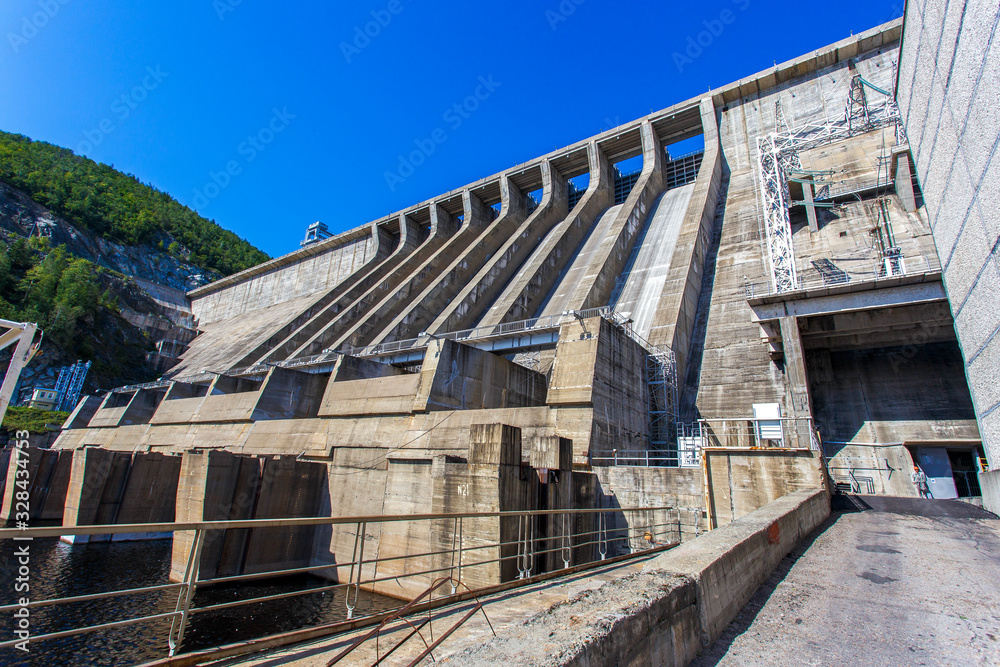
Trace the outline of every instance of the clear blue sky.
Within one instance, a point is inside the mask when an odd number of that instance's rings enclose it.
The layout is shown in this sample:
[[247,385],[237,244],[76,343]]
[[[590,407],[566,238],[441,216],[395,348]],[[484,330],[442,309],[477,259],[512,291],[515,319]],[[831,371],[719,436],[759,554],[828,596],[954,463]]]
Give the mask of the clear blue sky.
[[[69,147],[149,182],[275,256],[297,249],[308,223],[322,219],[336,232],[350,228],[623,123],[902,15],[902,0],[842,0],[836,4],[745,0],[711,0],[695,3],[570,0],[486,2],[421,2],[414,0],[273,3],[260,0],[177,0],[154,2],[95,0],[5,0],[0,7],[0,129]],[[709,28],[716,32],[700,53],[685,54],[690,41]],[[411,171],[398,161],[423,145],[423,161]],[[475,111],[456,113],[452,106],[479,92]]]

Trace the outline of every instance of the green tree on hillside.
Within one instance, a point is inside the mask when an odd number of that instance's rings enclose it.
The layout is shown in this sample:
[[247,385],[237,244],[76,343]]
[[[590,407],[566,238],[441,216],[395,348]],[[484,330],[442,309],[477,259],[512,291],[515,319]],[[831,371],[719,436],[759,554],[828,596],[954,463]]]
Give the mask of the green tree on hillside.
[[[125,244],[134,245],[152,242],[158,233],[166,232],[190,251],[189,261],[199,266],[214,269],[228,275],[266,261],[270,257],[233,233],[202,217],[164,193],[110,167],[76,155],[72,151],[44,142],[37,142],[21,135],[0,132],[0,179],[24,191],[36,201],[76,225]],[[180,252],[180,247],[170,243],[169,251],[177,256]]]

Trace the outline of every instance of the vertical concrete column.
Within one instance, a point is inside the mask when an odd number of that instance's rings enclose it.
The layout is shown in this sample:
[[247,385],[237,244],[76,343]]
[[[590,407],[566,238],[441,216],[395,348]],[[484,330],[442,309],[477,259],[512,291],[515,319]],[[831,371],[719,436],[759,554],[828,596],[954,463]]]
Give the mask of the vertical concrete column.
[[912,173],[910,161],[910,153],[908,148],[897,151],[894,150],[896,161],[896,167],[894,176],[895,188],[897,194],[905,211],[914,213],[917,209],[915,193],[913,187]]
[[595,207],[588,222],[601,211],[614,203],[614,181],[613,166],[596,141],[591,140],[587,146],[589,169],[589,178],[588,189],[583,198],[587,199],[590,195],[588,203],[593,200]]
[[[251,519],[259,478],[259,460],[222,451],[186,451],[182,457],[176,495],[175,520],[180,523],[219,520]],[[244,533],[246,531],[212,531],[205,536],[200,561],[201,578],[209,578],[216,575],[228,532]],[[170,581],[182,581],[195,535],[194,531],[176,531],[173,538]],[[237,574],[242,561],[242,549],[240,562],[231,574]],[[242,492],[237,494],[238,486]]]
[[[371,222],[371,231],[374,245],[375,245],[372,255],[373,261],[380,261],[389,256],[394,251],[395,247],[390,234],[385,228],[380,225],[378,221]],[[402,244],[402,233],[399,240]]]
[[399,249],[408,251],[412,250],[419,246],[424,239],[422,234],[420,225],[415,221],[406,213],[400,213],[399,218],[400,236]]
[[479,197],[467,189],[463,191],[462,195],[464,216],[463,225],[469,228],[476,228],[483,227],[491,223],[493,219],[489,208],[483,203]]
[[804,198],[804,204],[806,211],[809,227],[812,232],[819,232],[818,219],[814,204],[814,186],[812,176],[806,176],[801,179]]
[[[535,480],[521,481],[522,436],[520,428],[504,424],[472,424],[467,458],[470,469],[479,466],[496,466],[499,498],[497,508],[501,511],[525,510],[532,508],[531,490]],[[517,517],[499,518],[499,542],[504,545],[498,550],[501,561],[498,573],[499,581],[510,581],[518,576],[516,560],[519,522]],[[479,522],[480,533],[488,527]],[[494,527],[497,519],[489,519]]]
[[501,207],[500,216],[520,223],[525,219],[527,211],[525,196],[517,186],[511,180],[509,174],[503,174],[500,179],[501,195]]
[[431,228],[430,233],[430,237],[444,237],[451,236],[458,229],[459,225],[457,219],[453,215],[443,208],[436,201],[430,205]]
[[[797,320],[793,315],[780,318],[780,324],[784,353],[784,363],[788,395],[788,403],[791,413],[787,416],[795,418],[812,418],[811,402],[805,360],[805,355]],[[799,447],[808,448],[809,442],[807,438],[800,438]],[[800,436],[808,436],[803,431]]]
[[649,191],[654,197],[662,191],[665,185],[665,177],[664,170],[666,155],[664,148],[650,121],[646,120],[641,123],[640,129],[643,152],[643,172],[649,175]]
[[538,217],[547,216],[551,210],[553,216],[557,215],[563,218],[568,214],[568,182],[558,169],[553,166],[550,160],[544,160],[540,165],[542,180],[542,200],[536,210],[542,210]]
[[[96,447],[86,447],[74,450],[62,521],[62,526],[78,526],[114,523],[131,461],[131,454],[126,452],[115,452]],[[95,541],[96,536],[63,536],[61,540],[71,543]]]

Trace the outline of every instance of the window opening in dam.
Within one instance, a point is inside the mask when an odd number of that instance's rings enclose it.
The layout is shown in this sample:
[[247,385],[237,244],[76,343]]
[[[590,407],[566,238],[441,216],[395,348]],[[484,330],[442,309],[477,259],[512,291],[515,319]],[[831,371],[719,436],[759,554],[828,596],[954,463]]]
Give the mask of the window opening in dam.
[[541,202],[544,193],[543,188],[539,188],[530,192],[525,195],[526,209],[529,214],[538,208]]
[[614,204],[620,204],[624,203],[641,174],[643,158],[640,155],[619,161],[613,165],[614,169],[615,197]]
[[568,207],[571,211],[584,195],[589,185],[590,178],[589,173],[585,173],[578,176],[567,179],[568,195]]

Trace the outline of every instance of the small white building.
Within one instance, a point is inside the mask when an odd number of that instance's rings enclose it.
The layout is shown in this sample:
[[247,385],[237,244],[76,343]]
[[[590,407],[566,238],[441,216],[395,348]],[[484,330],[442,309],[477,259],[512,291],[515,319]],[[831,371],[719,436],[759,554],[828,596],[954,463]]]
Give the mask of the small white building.
[[55,389],[35,388],[33,391],[32,396],[29,402],[29,407],[51,411],[55,409],[59,394]]

